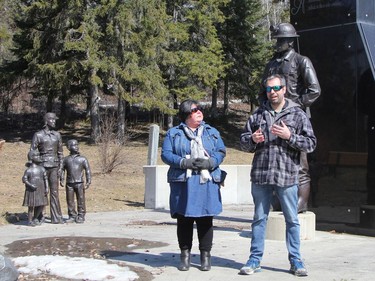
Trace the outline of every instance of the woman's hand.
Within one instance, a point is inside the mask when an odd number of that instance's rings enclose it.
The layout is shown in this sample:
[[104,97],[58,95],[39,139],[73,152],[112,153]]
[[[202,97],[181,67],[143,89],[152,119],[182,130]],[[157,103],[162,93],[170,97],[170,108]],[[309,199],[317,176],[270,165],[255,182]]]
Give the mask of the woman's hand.
[[212,159],[210,158],[207,159],[203,158],[196,158],[193,164],[194,164],[195,167],[199,169],[205,169],[209,170],[213,169],[214,165]]
[[181,164],[180,165],[182,169],[192,169],[196,168],[194,166],[194,160],[196,159],[188,159],[184,158],[181,162]]

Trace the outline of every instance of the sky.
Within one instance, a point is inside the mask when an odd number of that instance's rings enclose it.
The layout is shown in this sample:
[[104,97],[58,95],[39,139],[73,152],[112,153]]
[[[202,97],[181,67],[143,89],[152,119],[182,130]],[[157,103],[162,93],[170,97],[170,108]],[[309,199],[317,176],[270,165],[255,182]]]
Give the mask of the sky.
[[43,256],[29,256],[14,258],[12,260],[15,266],[17,267],[20,274],[30,274],[37,275],[41,272],[47,272],[51,275],[64,278],[71,279],[103,281],[107,280],[116,281],[129,281],[136,280],[140,277],[133,271],[132,271],[127,267],[120,266],[116,264],[110,264],[106,262],[108,261],[79,257],[56,256],[50,255]]

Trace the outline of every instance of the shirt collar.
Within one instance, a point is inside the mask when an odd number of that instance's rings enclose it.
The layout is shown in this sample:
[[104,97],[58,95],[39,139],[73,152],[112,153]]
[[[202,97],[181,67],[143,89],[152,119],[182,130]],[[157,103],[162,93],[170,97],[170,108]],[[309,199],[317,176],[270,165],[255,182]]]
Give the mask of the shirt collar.
[[278,62],[285,61],[289,61],[291,60],[294,53],[295,53],[294,49],[289,49],[291,50],[286,51],[283,55],[279,57],[278,55],[276,58],[276,59]]
[[280,112],[276,112],[272,107],[269,101],[266,102],[266,107],[269,112],[274,116],[275,116],[280,113],[284,111],[288,106],[289,105],[289,101],[286,99],[285,98],[285,103]]

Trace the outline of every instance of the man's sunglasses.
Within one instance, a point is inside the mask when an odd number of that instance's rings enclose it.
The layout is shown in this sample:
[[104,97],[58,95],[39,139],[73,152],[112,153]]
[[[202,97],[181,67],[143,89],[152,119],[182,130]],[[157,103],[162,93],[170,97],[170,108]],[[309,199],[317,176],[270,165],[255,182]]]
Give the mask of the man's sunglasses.
[[284,86],[280,85],[276,86],[267,86],[266,88],[266,92],[268,93],[272,91],[270,90],[274,90],[276,92],[281,90]]
[[200,107],[196,107],[191,109],[191,113],[196,113],[198,111],[202,111],[202,108]]

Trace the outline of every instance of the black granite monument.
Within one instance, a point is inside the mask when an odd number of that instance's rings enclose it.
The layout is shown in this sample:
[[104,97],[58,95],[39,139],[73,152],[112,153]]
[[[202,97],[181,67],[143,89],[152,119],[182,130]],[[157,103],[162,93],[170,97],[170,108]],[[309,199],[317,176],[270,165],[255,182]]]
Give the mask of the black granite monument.
[[311,59],[317,72],[322,91],[320,97],[311,109],[313,126],[318,139],[318,147],[316,153],[316,163],[325,163],[329,168],[328,173],[316,173],[317,191],[329,188],[334,184],[347,191],[346,197],[334,203],[338,205],[350,205],[360,209],[360,224],[366,227],[375,227],[375,161],[375,50],[375,1],[351,0],[297,0],[290,3],[291,22],[300,36],[298,44],[302,53]]

